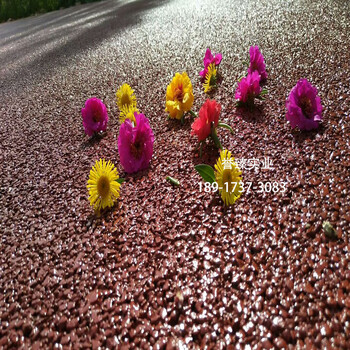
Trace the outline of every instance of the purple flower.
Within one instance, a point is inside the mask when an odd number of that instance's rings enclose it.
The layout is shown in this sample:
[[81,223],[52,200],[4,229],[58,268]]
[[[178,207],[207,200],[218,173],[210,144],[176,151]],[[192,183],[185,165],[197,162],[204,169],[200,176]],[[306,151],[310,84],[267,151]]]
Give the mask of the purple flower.
[[92,136],[96,132],[105,131],[107,127],[108,117],[107,111],[106,107],[102,101],[94,97],[89,99],[85,103],[85,108],[82,109],[83,127],[84,125],[85,132],[88,136]]
[[265,81],[267,78],[267,74],[265,69],[265,65],[264,58],[260,51],[258,46],[251,46],[249,51],[250,55],[250,65],[248,69],[248,73],[251,73],[255,71],[258,71],[260,78],[261,81]]
[[136,122],[136,126],[133,126],[132,121],[128,119],[121,125],[118,138],[118,147],[120,159],[120,162],[127,173],[133,173],[147,168],[152,157],[153,151],[154,135],[147,118],[142,114],[138,114],[135,112],[134,114]]
[[250,105],[254,104],[254,99],[260,95],[262,89],[261,88],[259,83],[260,81],[260,77],[259,72],[255,71],[251,73],[248,73],[247,77],[241,79],[236,90],[235,94],[235,98],[241,102],[242,103],[250,104]]
[[216,67],[217,66],[219,65],[222,59],[222,54],[219,53],[213,56],[210,49],[208,48],[207,48],[203,62],[204,62],[204,70],[203,70],[199,73],[202,78],[205,78],[206,74],[207,74],[209,65],[212,63],[214,63]]
[[310,84],[306,79],[300,79],[297,83],[292,89],[288,98],[286,102],[287,113],[286,114],[286,118],[290,123],[291,127],[294,128],[297,126],[302,130],[309,130],[317,128],[319,126],[319,122],[322,118],[322,109],[321,100],[319,96],[317,96],[317,89]]

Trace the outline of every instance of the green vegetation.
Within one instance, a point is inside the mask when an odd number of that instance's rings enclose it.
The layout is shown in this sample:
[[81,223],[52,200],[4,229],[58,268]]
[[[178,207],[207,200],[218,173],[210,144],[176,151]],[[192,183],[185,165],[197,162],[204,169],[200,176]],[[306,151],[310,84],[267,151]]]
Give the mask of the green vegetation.
[[83,3],[97,1],[99,0],[34,0],[0,0],[0,22],[6,21],[11,18],[12,19],[16,19],[28,16],[37,13],[41,13],[59,9],[59,8],[68,7],[73,5],[78,2]]

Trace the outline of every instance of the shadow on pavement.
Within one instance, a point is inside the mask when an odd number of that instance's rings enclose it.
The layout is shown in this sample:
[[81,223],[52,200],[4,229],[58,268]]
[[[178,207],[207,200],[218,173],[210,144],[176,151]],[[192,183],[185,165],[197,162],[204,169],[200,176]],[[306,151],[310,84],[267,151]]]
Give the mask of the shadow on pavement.
[[[57,66],[64,65],[67,59],[87,49],[94,48],[102,42],[119,32],[140,22],[144,13],[151,9],[166,4],[170,0],[137,0],[132,2],[112,1],[104,1],[97,3],[87,4],[46,14],[36,17],[32,17],[10,23],[6,23],[0,26],[0,59],[2,63],[0,74],[0,88],[4,90],[28,79],[33,80],[40,79]],[[66,39],[68,35],[74,35],[72,39]],[[77,35],[73,34],[77,31],[81,31]]]
[[[4,24],[5,23],[0,24],[0,44],[3,45],[10,43],[14,45],[19,41],[34,34],[38,34],[41,30],[51,30],[57,23],[57,27],[66,25],[81,20],[106,7],[106,1],[82,5],[78,5],[64,9],[59,10],[46,13],[41,15],[28,17]],[[120,1],[116,1],[117,4]]]

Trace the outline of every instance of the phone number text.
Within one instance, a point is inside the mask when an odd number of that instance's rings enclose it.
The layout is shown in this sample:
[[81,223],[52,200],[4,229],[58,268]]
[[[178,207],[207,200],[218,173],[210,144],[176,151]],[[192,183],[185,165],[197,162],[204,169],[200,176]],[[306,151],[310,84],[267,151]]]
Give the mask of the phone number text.
[[205,192],[213,192],[220,191],[233,192],[237,190],[237,188],[239,192],[248,192],[253,191],[259,193],[265,192],[269,193],[271,192],[275,193],[280,192],[286,192],[287,188],[286,189],[287,182],[279,181],[275,181],[271,182],[258,182],[256,185],[252,182],[225,182],[221,188],[217,182],[209,183],[211,182],[204,182],[206,183],[199,182],[199,188],[200,192],[204,191]]

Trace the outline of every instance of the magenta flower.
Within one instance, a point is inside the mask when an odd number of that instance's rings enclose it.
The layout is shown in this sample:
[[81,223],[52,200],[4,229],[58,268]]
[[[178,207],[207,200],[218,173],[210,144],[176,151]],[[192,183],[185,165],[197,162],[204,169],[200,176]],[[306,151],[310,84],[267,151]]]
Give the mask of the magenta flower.
[[250,65],[248,69],[248,74],[255,72],[253,71],[258,71],[260,78],[261,81],[265,81],[267,78],[267,74],[265,69],[265,65],[264,58],[260,51],[258,46],[251,46],[249,51],[250,55]]
[[210,49],[208,48],[207,48],[203,62],[204,62],[204,70],[203,70],[199,73],[202,78],[205,78],[206,74],[207,74],[209,65],[212,63],[214,63],[216,67],[217,66],[219,65],[222,59],[222,54],[218,53],[217,54],[213,56]]
[[260,77],[259,72],[255,71],[252,73],[248,73],[247,77],[241,79],[236,90],[235,94],[235,98],[240,102],[245,104],[252,105],[254,104],[254,99],[259,96],[262,90],[259,83],[260,81]]
[[136,124],[134,127],[130,119],[126,119],[124,123],[120,127],[118,139],[118,147],[120,159],[120,162],[127,173],[133,173],[147,168],[152,157],[153,151],[154,135],[147,118],[142,114],[134,113]]
[[322,118],[322,109],[321,100],[317,93],[317,89],[310,84],[306,79],[300,79],[297,83],[292,89],[288,98],[286,102],[287,113],[286,114],[286,118],[290,123],[291,127],[294,128],[297,126],[302,130],[309,130],[317,128],[319,126],[319,122]]
[[100,99],[94,97],[89,99],[85,103],[85,107],[80,111],[82,112],[83,124],[85,132],[88,136],[92,136],[96,132],[105,131],[107,127],[108,117],[106,106],[104,104]]

